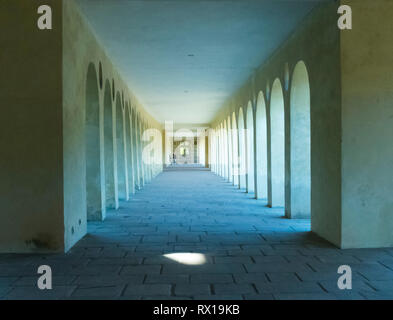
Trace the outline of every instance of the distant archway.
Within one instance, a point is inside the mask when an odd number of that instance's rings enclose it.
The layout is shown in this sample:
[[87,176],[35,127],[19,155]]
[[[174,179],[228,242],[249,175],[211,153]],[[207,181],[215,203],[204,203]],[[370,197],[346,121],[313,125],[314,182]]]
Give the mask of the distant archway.
[[144,120],[142,120],[140,124],[140,130],[141,148],[142,167],[143,173],[143,184],[144,186],[147,182],[147,165],[146,160],[143,155],[143,151],[145,147],[146,143],[142,138],[144,130]]
[[299,61],[295,67],[292,78],[290,96],[290,133],[291,137],[290,148],[290,205],[288,209],[289,218],[309,218],[311,215],[311,141],[310,96],[309,78],[306,66],[303,61]]
[[216,164],[216,174],[219,175],[220,166],[219,159],[219,131],[217,126],[215,129],[215,146]]
[[247,192],[252,193],[255,191],[254,164],[254,123],[253,108],[251,102],[248,103],[246,120],[247,126],[246,134],[247,142],[247,170],[246,168],[247,176]]
[[228,164],[228,147],[227,130],[226,121],[224,120],[222,125],[223,129],[223,160],[224,170],[223,174],[224,178],[229,180],[229,178],[228,171],[229,173]]
[[235,112],[233,112],[232,117],[232,139],[233,155],[232,159],[233,163],[233,177],[234,175],[233,181],[233,185],[238,186],[239,184],[239,163],[238,142],[238,134],[236,116]]
[[120,93],[118,92],[116,95],[116,100],[115,104],[116,110],[116,130],[117,152],[117,171],[118,189],[119,199],[124,200],[128,199],[127,191],[126,162],[125,154],[124,131],[124,120],[123,111]]
[[214,149],[213,153],[214,151],[213,157],[214,155],[214,171],[217,175],[218,173],[218,136],[217,127],[213,129],[213,135]]
[[106,207],[111,208],[116,208],[115,193],[115,187],[114,164],[113,134],[113,120],[112,101],[112,97],[110,83],[107,79],[105,84],[104,99],[104,152],[105,174],[105,183],[106,203]]
[[137,126],[138,142],[138,149],[139,161],[140,179],[140,183],[141,187],[143,187],[145,183],[144,170],[144,164],[142,152],[143,148],[142,133],[141,135],[142,129],[142,120],[140,116],[139,114]]
[[285,132],[284,109],[284,102],[282,85],[279,79],[276,79],[273,84],[271,92],[270,117],[271,123],[271,195],[271,199],[269,199],[269,205],[275,207],[283,207],[285,204]]
[[246,170],[247,166],[246,161],[247,156],[246,155],[246,137],[245,133],[244,120],[243,109],[241,108],[239,109],[238,124],[239,148],[239,188],[246,188]]
[[228,165],[229,181],[232,182],[233,182],[233,151],[232,142],[233,136],[232,138],[231,122],[231,118],[232,117],[228,116],[227,121],[228,139]]
[[131,122],[131,110],[130,106],[128,102],[126,102],[125,109],[125,137],[126,155],[127,165],[128,189],[129,197],[131,196],[130,195],[135,193],[134,177],[133,168],[133,157],[132,153],[133,153],[132,147]]
[[140,187],[139,168],[138,170],[139,165],[138,152],[137,129],[136,125],[137,121],[137,119],[136,110],[132,108],[131,113],[131,133],[132,137],[133,155],[133,160],[134,186],[137,191]]
[[220,127],[219,124],[216,128],[216,153],[217,163],[216,161],[217,167],[217,175],[220,175],[221,173],[220,153]]
[[207,145],[209,145],[209,153],[208,155],[209,159],[210,167],[213,172],[216,172],[216,148],[215,150],[216,140],[215,129],[209,129],[209,142],[211,142]]
[[257,173],[256,175],[257,179],[256,184],[256,199],[267,199],[268,189],[268,169],[267,164],[268,160],[267,147],[267,124],[266,109],[265,98],[263,92],[260,92],[258,96],[256,112],[256,169]]
[[136,133],[137,145],[138,165],[138,175],[139,179],[138,184],[139,184],[139,188],[142,188],[144,185],[144,178],[143,173],[144,175],[143,168],[142,150],[141,131],[141,119],[139,114],[137,114],[136,121]]
[[223,138],[223,127],[222,122],[219,126],[219,154],[220,160],[219,158],[220,168],[220,176],[223,177],[224,175],[224,163]]
[[99,94],[98,81],[95,67],[93,63],[91,63],[88,68],[85,92],[85,148],[86,170],[86,194],[87,216],[87,220],[102,220],[101,180],[100,163],[100,132],[99,101]]

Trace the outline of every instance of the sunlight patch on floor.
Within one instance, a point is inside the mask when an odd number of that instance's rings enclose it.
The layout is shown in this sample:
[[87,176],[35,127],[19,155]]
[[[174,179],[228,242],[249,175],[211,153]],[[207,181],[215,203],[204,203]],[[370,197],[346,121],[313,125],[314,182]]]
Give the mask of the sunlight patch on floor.
[[189,265],[201,265],[206,263],[206,259],[205,255],[198,253],[171,253],[169,254],[164,254],[163,256],[167,258],[182,264]]

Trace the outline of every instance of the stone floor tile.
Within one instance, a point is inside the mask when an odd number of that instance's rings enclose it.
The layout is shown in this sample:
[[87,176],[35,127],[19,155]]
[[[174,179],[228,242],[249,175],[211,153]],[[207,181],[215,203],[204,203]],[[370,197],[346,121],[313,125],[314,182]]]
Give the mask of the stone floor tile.
[[311,282],[303,283],[299,283],[289,282],[290,283],[282,282],[277,282],[273,283],[256,283],[255,285],[258,293],[290,293],[321,293],[325,292],[317,283]]
[[115,298],[120,297],[121,294],[124,289],[125,285],[110,285],[112,286],[107,286],[79,287],[72,293],[72,297],[90,297],[91,299],[102,298],[108,299],[109,298]]
[[133,284],[127,286],[123,294],[123,296],[131,296],[136,294],[142,296],[150,296],[154,295],[167,296],[171,295],[171,287],[173,287],[169,284],[139,284],[133,285]]
[[191,283],[202,284],[206,283],[210,284],[227,283],[231,283],[235,282],[231,274],[194,274],[192,275],[191,276]]
[[18,279],[18,277],[0,277],[0,287],[6,287],[11,285],[15,283]]
[[209,295],[211,292],[210,285],[206,284],[176,284],[174,289],[175,295],[180,296],[188,296],[205,295]]
[[276,300],[336,300],[337,298],[334,294],[328,293],[277,293],[273,295]]
[[119,274],[124,275],[143,274],[159,274],[162,267],[161,265],[140,265],[138,266],[124,266]]
[[80,287],[86,287],[115,286],[119,286],[125,284],[142,284],[146,275],[140,274],[133,275],[106,275],[96,276],[84,275],[80,276],[71,283]]
[[243,255],[245,256],[218,256],[214,258],[215,262],[218,263],[228,263],[232,264],[233,263],[251,263],[253,262],[251,258],[252,257],[247,256]]
[[[52,285],[53,287],[60,286],[64,286],[73,284],[73,281],[78,277],[74,275],[62,275],[60,276],[53,276],[52,279]],[[28,286],[37,287],[37,280],[38,282],[39,275],[32,277],[22,277],[20,278],[11,285],[16,286],[20,286],[24,287]]]
[[69,297],[76,288],[76,286],[57,286],[49,290],[41,290],[36,287],[15,287],[10,291],[3,297],[4,299],[17,300],[55,300]]
[[231,295],[198,295],[194,297],[194,300],[243,300],[243,296],[241,295],[229,294]]
[[213,289],[214,287],[214,293],[218,295],[240,294],[255,294],[256,292],[255,288],[251,284],[247,284],[243,283],[244,284],[214,284]]
[[149,284],[185,284],[190,283],[190,276],[186,274],[148,274],[146,278],[144,282],[144,283]]
[[[339,249],[310,232],[310,221],[303,219],[282,219],[284,212],[283,208],[268,208],[265,200],[251,201],[252,195],[240,190],[208,171],[163,172],[151,183],[147,184],[127,202],[121,201],[119,210],[108,210],[105,222],[88,222],[88,234],[82,239],[66,254],[0,254],[0,299],[122,299],[126,300],[155,299],[222,299],[226,300],[255,299],[393,299],[393,248],[371,249]],[[38,265],[46,264],[52,267],[54,289],[50,292],[38,290],[36,286]],[[205,254],[205,263],[187,265],[165,258],[163,254],[190,252]],[[345,264],[352,266],[353,288],[350,292],[337,290],[338,266]]]

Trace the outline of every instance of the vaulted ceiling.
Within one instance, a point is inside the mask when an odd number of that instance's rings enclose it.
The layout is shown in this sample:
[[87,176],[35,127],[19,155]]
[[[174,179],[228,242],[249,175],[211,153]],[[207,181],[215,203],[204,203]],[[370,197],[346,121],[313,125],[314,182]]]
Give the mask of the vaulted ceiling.
[[319,0],[234,0],[230,1],[220,0],[171,0],[152,1],[118,0],[77,0],[80,6],[100,41],[132,90],[150,114],[160,121],[171,120],[180,123],[209,123],[229,96],[244,83],[257,67],[285,40]]

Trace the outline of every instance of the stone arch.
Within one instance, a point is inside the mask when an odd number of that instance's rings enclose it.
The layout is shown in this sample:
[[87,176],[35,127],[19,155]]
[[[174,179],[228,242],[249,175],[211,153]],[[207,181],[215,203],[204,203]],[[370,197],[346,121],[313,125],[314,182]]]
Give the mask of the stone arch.
[[218,155],[219,175],[222,176],[223,169],[222,154],[222,126],[221,122],[218,126],[217,130],[218,132]]
[[208,146],[209,150],[208,155],[208,161],[210,169],[214,172],[215,172],[215,159],[214,150],[215,142],[214,133],[214,129],[210,128],[208,130],[208,136],[209,142]]
[[222,157],[223,159],[222,144],[222,124],[219,124],[218,129],[218,133],[219,151],[219,172],[220,176],[222,176],[223,170],[223,162]]
[[118,196],[120,200],[124,200],[128,199],[126,169],[126,165],[124,135],[124,116],[120,92],[117,92],[116,95],[115,105],[116,113],[116,134],[117,170]]
[[130,103],[127,100],[125,107],[125,139],[126,151],[127,167],[127,171],[129,191],[129,195],[134,194],[135,192],[134,175],[133,166],[134,168],[133,156],[133,152],[132,131],[131,133],[132,127],[132,115]]
[[285,63],[284,68],[284,88],[286,92],[289,88],[290,75],[289,68],[289,64],[287,63]]
[[215,144],[214,129],[210,128],[208,130],[208,136],[209,142],[208,146],[209,150],[208,155],[208,161],[210,169],[214,172],[215,172],[215,160],[214,149]]
[[220,122],[220,165],[221,169],[220,173],[221,177],[224,177],[224,130],[222,122]]
[[256,114],[256,129],[255,127],[256,133],[255,135],[256,139],[255,147],[256,145],[256,199],[267,199],[268,189],[268,169],[267,162],[268,164],[267,141],[267,122],[266,109],[265,98],[262,90],[258,95],[257,101]]
[[115,86],[115,82],[113,78],[112,80],[112,99],[115,100],[115,93],[116,95]]
[[135,109],[135,133],[136,149],[137,167],[136,165],[137,175],[137,184],[139,189],[141,189],[141,185],[140,166],[140,154],[139,150],[140,144],[138,129],[139,123],[138,125],[139,119],[139,117],[137,112]]
[[136,124],[135,128],[136,132],[137,152],[137,157],[138,163],[137,167],[138,173],[138,184],[139,188],[142,188],[143,186],[143,171],[142,166],[143,166],[142,162],[141,151],[141,146],[140,127],[140,121],[141,123],[140,115],[137,111],[136,113]]
[[248,103],[246,118],[247,129],[246,130],[247,157],[247,170],[246,168],[247,176],[247,192],[254,193],[255,189],[254,167],[254,120],[253,107],[251,102]]
[[215,153],[216,159],[215,158],[216,165],[215,163],[216,169],[216,174],[220,173],[219,172],[219,136],[218,127],[216,127],[215,130]]
[[247,162],[246,147],[246,142],[245,125],[243,112],[243,108],[241,106],[239,110],[238,121],[238,126],[239,148],[239,188],[246,188],[246,171],[247,167],[246,160]]
[[233,155],[232,159],[233,163],[233,174],[234,176],[233,183],[235,186],[239,186],[239,155],[238,146],[239,142],[238,137],[236,115],[234,111],[232,114],[232,139]]
[[102,204],[101,181],[100,148],[100,120],[99,111],[100,107],[99,102],[99,85],[97,77],[96,69],[93,63],[90,63],[88,67],[85,91],[85,150],[86,172],[86,194],[87,220],[102,220]]
[[270,94],[271,93],[270,88],[270,83],[271,82],[267,81],[265,93],[266,93],[266,99],[269,100]]
[[113,131],[114,131],[113,124],[113,114],[111,86],[108,80],[105,82],[104,97],[104,153],[105,175],[105,185],[106,203],[106,207],[111,208],[116,208],[115,193],[114,153],[113,136],[114,138]]
[[98,76],[99,86],[101,90],[103,87],[103,73],[102,64],[103,63],[99,62],[99,78]]
[[219,134],[218,125],[214,130],[215,142],[215,146],[216,164],[216,173],[219,174],[220,170],[220,162],[219,146],[220,148]]
[[137,117],[135,108],[132,108],[132,113],[131,111],[132,117],[131,122],[132,126],[131,130],[133,145],[133,162],[134,166],[133,170],[135,179],[134,180],[134,184],[136,189],[140,189],[139,178],[139,169],[138,148],[137,133],[137,129],[136,125],[137,121]]
[[141,160],[142,165],[143,175],[143,184],[147,183],[146,182],[146,164],[145,160],[143,156],[143,150],[145,146],[146,142],[143,139],[144,121],[144,120],[142,117],[140,124],[140,132],[141,146],[140,153],[141,151],[141,156],[142,162]]
[[270,133],[271,141],[271,197],[269,200],[269,205],[273,207],[283,207],[285,204],[285,129],[284,106],[284,102],[283,89],[280,80],[277,78],[274,82],[271,90],[270,111],[271,135]]
[[[149,163],[149,181],[151,181],[153,176],[153,167],[155,162],[154,159],[155,153],[159,151],[153,149],[150,154],[151,156]],[[155,149],[155,141],[154,143],[155,136],[150,136],[151,138],[150,142],[149,140],[149,145],[153,145]],[[150,131],[153,129],[149,122],[147,122],[146,125],[146,130]]]
[[227,133],[227,127],[226,122],[224,119],[222,123],[223,135],[223,166],[224,170],[223,174],[224,178],[229,179],[229,178],[228,171],[229,173],[228,164],[228,147],[227,142],[228,144]]
[[310,107],[310,91],[309,78],[307,68],[303,61],[299,61],[295,66],[292,77],[290,95],[290,188],[290,202],[287,209],[289,217],[294,218],[309,218],[311,215],[311,130]]
[[146,148],[147,143],[148,142],[144,140],[143,135],[144,131],[146,128],[146,124],[144,119],[142,119],[141,124],[141,129],[140,133],[141,137],[141,155],[142,159],[143,171],[144,183],[146,184],[148,181],[148,159],[145,158],[144,151],[145,146]]
[[231,126],[231,118],[232,117],[228,116],[226,121],[227,121],[228,140],[228,167],[229,181],[232,182],[233,182],[233,146],[232,139],[233,141]]

